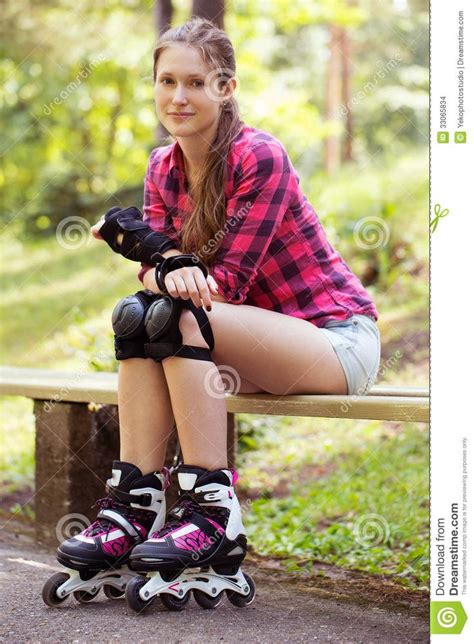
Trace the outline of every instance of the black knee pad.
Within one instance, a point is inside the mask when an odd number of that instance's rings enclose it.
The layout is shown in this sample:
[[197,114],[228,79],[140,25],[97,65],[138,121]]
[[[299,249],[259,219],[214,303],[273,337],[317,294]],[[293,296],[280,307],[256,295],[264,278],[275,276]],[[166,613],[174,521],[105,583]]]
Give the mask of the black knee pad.
[[[145,326],[149,341],[145,346],[146,355],[158,362],[167,357],[176,356],[192,359],[208,361],[212,361],[211,352],[214,348],[214,338],[208,317],[202,308],[198,308],[189,300],[176,299],[169,296],[162,296],[152,303],[147,312],[145,320]],[[202,334],[209,347],[208,349],[183,344],[183,339],[179,327],[179,320],[184,309],[191,310],[197,321]]]
[[120,300],[115,307],[112,314],[112,324],[114,332],[115,346],[115,353],[117,361],[135,357],[146,358],[144,346],[148,341],[145,326],[145,320],[146,314],[151,304],[158,296],[148,290],[142,290],[132,295],[130,295]]

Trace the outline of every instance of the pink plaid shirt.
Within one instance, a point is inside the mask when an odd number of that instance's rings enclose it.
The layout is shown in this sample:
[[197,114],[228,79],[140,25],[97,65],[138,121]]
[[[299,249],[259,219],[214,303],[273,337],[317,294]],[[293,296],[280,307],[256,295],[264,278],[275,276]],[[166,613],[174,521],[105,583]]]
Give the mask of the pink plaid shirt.
[[[318,217],[299,186],[299,178],[281,142],[265,132],[244,125],[232,143],[228,156],[225,189],[227,205],[227,221],[216,243],[223,238],[210,272],[227,302],[234,304],[247,304],[301,318],[321,327],[331,320],[344,320],[357,313],[378,317],[374,303],[359,280],[329,243]],[[144,204],[144,219],[153,229],[169,236],[180,250],[180,232],[184,218],[192,213],[192,203],[188,190],[181,147],[176,143],[153,150],[145,179]],[[206,264],[206,247],[196,254]],[[144,265],[139,274],[141,281],[148,267]]]

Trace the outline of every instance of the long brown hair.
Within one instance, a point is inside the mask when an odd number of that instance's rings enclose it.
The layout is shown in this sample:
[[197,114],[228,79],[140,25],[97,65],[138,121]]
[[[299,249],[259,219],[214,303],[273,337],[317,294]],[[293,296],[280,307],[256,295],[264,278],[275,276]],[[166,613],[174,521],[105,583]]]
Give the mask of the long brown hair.
[[[185,253],[195,252],[205,264],[211,265],[222,240],[226,219],[225,185],[228,155],[231,143],[240,131],[243,125],[240,119],[237,101],[232,95],[222,105],[216,134],[197,178],[197,187],[194,194],[194,207],[191,216],[184,221],[181,231],[181,250]],[[168,30],[162,34],[153,55],[153,77],[156,82],[156,70],[160,53],[172,43],[181,43],[197,48],[211,72],[216,71],[218,89],[222,88],[226,81],[234,76],[236,67],[233,46],[227,34],[208,20],[195,17],[182,25]]]

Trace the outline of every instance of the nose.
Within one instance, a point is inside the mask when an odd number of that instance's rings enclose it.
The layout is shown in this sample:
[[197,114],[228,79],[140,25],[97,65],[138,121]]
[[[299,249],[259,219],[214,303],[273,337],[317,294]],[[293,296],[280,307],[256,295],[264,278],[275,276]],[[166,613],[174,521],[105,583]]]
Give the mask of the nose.
[[182,85],[177,85],[173,98],[172,103],[176,105],[180,105],[185,104],[187,103],[187,99],[185,89]]

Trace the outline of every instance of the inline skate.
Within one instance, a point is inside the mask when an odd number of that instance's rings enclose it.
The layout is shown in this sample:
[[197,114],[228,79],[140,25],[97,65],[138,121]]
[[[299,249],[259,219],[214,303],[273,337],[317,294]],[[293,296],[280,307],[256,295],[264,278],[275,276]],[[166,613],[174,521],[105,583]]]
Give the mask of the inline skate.
[[59,572],[50,577],[44,585],[42,595],[44,602],[49,606],[58,606],[72,593],[75,599],[81,603],[86,603],[92,600],[102,588],[109,599],[123,598],[127,582],[135,576],[128,566],[128,559],[133,546],[144,541],[150,533],[156,531],[164,525],[166,510],[164,494],[169,484],[169,472],[165,468],[160,472],[143,475],[139,469],[130,463],[113,461],[112,476],[107,482],[107,497],[98,500],[96,504],[100,509],[94,522],[79,534],[62,542],[57,551],[57,560],[68,569],[64,572]]
[[143,543],[135,546],[130,556],[130,567],[147,576],[137,576],[127,584],[126,597],[129,607],[140,613],[159,595],[163,604],[170,610],[182,610],[191,597],[191,591],[197,603],[205,609],[215,608],[221,603],[225,592],[231,604],[241,607],[249,605],[255,597],[255,585],[251,577],[241,571],[240,566],[246,554],[247,542],[241,516],[240,506],[234,490],[237,472],[227,469],[209,471],[200,467],[181,465],[178,470],[179,498],[177,505],[170,511],[164,527],[151,533],[149,538]]

